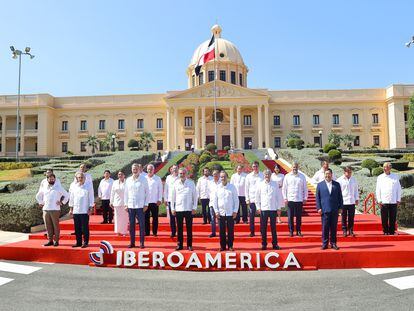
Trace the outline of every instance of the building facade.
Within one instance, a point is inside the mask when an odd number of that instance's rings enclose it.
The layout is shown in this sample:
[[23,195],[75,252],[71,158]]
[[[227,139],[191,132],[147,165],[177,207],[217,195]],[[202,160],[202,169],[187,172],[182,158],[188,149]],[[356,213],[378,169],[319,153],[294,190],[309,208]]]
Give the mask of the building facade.
[[[66,97],[54,97],[48,94],[21,95],[21,110],[19,156],[57,156],[71,152],[75,154],[90,154],[90,149],[86,144],[87,137],[92,136],[102,139],[114,132],[117,150],[126,150],[128,141],[139,137],[143,131],[152,133],[155,141],[151,147],[152,151],[188,149],[193,145],[198,149],[215,140],[214,99],[214,84],[216,89],[217,125],[217,144],[219,149],[229,146],[239,149],[277,147],[284,147],[288,133],[297,133],[306,143],[317,144],[326,144],[329,132],[355,135],[354,147],[370,147],[374,145],[386,149],[414,147],[414,141],[407,138],[407,115],[409,99],[414,92],[414,85],[395,84],[385,88],[337,90],[298,90],[286,91],[248,88],[248,70],[238,49],[233,43],[221,37],[221,27],[216,25],[211,28],[216,40],[216,61],[205,63],[199,76],[194,73],[195,65],[208,44],[209,40],[202,43],[195,51],[187,70],[188,89],[160,94]],[[16,110],[17,96],[0,96],[0,156],[14,156],[16,147]],[[98,148],[99,153],[105,148]]]

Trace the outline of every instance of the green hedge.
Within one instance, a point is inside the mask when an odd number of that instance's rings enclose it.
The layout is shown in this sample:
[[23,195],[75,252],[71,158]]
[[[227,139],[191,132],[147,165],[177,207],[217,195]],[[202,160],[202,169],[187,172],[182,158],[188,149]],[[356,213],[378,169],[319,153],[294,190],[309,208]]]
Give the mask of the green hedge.
[[398,224],[403,226],[412,227],[414,226],[414,195],[410,195],[402,198],[402,202],[398,208],[397,216],[397,220]]
[[408,169],[409,161],[401,160],[396,160],[398,161],[391,162],[393,170],[394,169],[395,169],[399,171],[403,171]]
[[13,170],[18,169],[31,168],[33,167],[32,163],[28,162],[1,162],[0,165],[0,170]]
[[168,160],[168,163],[155,174],[160,177],[162,179],[166,177],[169,173],[169,170],[172,165],[177,164],[177,165],[181,163],[188,155],[188,153],[179,153],[170,160]]
[[[255,161],[257,161],[259,164],[259,169],[261,172],[267,169],[267,166],[258,158],[254,152],[250,151],[245,151],[244,154],[244,156],[246,159],[250,164],[250,165]],[[293,150],[295,150],[294,148]]]

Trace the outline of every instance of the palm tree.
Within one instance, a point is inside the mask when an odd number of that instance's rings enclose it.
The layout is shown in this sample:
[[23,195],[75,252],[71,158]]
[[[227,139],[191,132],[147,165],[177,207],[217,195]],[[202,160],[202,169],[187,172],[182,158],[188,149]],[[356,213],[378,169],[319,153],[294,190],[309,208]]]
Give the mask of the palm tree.
[[349,150],[353,149],[352,148],[352,143],[354,142],[355,138],[355,136],[351,134],[347,134],[341,137],[341,138],[345,145],[348,149]]
[[147,152],[151,146],[150,142],[155,142],[154,138],[153,137],[152,133],[148,132],[143,132],[142,134],[141,132],[139,143],[140,143],[142,147],[144,147]]
[[95,136],[88,136],[87,139],[86,143],[88,146],[92,148],[92,154],[94,154],[96,149],[98,149],[99,143],[100,142],[98,138]]
[[107,133],[106,137],[102,140],[100,142],[103,147],[106,151],[109,151],[111,149],[112,137],[113,135],[117,135],[113,132],[107,132]]

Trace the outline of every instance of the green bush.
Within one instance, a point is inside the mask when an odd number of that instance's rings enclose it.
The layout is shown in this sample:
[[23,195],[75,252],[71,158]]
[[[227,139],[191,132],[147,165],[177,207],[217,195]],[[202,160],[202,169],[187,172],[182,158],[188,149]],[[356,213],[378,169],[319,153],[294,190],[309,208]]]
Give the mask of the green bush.
[[200,165],[204,165],[206,163],[210,162],[212,158],[211,154],[208,152],[206,152],[201,155],[199,159],[199,163]]
[[408,188],[414,186],[414,174],[404,174],[400,176],[400,183],[403,189],[404,188]]
[[223,149],[223,150],[228,151],[230,150],[230,146],[225,146]]
[[186,162],[187,160],[189,164],[191,164],[198,165],[200,156],[199,155],[195,153],[190,153],[192,154],[189,154],[185,160]]
[[414,224],[414,195],[409,195],[407,196],[402,198],[400,206],[398,207],[397,220],[398,224],[402,226],[412,227]]
[[216,152],[214,151],[217,150],[217,147],[214,143],[211,143],[207,144],[207,145],[205,149],[210,152],[212,153]]
[[219,170],[219,171],[223,170],[223,166],[218,162],[214,161],[212,162],[207,163],[203,166],[200,165],[200,166],[198,174],[200,176],[202,175],[203,171],[204,168],[208,168],[210,171],[211,173],[214,170]]
[[342,163],[341,162],[342,155],[341,151],[335,149],[331,149],[328,153],[329,161],[334,163],[338,165]]
[[382,174],[383,172],[383,168],[381,167],[376,167],[372,169],[372,176],[378,176]]
[[362,161],[361,166],[361,167],[366,168],[369,170],[370,174],[371,177],[372,175],[372,170],[377,167],[379,166],[378,162],[372,159],[366,159]]
[[296,142],[297,138],[291,138],[289,139],[288,139],[287,143],[287,147],[291,148],[295,148],[296,144]]
[[402,159],[406,160],[410,162],[414,162],[414,154],[410,153],[411,154],[404,154],[402,158]]
[[0,165],[0,170],[13,170],[18,169],[31,168],[33,167],[32,163],[28,162],[1,162]]
[[325,153],[329,153],[330,150],[338,149],[336,148],[338,147],[334,144],[329,143],[327,144],[323,147],[323,152]]
[[403,171],[408,169],[409,161],[401,160],[396,160],[398,161],[391,162],[393,170],[394,169],[395,169],[399,171]]
[[177,164],[177,165],[181,163],[181,162],[189,155],[183,152],[178,154],[170,160],[168,160],[168,163],[155,174],[161,178],[165,178],[169,173],[169,170],[172,165]]
[[295,144],[295,148],[299,150],[304,148],[304,141],[301,139],[296,139]]

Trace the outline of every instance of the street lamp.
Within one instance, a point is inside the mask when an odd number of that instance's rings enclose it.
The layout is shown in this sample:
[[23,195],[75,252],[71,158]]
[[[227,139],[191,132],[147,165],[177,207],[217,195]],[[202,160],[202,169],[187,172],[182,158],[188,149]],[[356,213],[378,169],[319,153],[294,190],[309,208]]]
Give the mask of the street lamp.
[[16,130],[16,153],[15,155],[17,163],[19,160],[19,153],[20,133],[20,99],[21,77],[21,56],[24,55],[28,55],[32,60],[35,56],[30,53],[31,48],[30,47],[26,47],[24,53],[20,50],[14,48],[14,46],[10,46],[10,50],[12,51],[12,58],[15,59],[19,58],[19,64],[18,85],[18,90],[17,105],[17,109]]
[[409,42],[405,43],[405,46],[408,48],[410,48],[411,45],[414,44],[414,35]]
[[323,133],[321,129],[319,132],[319,140],[320,146],[322,149],[323,144],[322,146],[322,133]]
[[112,152],[115,152],[115,141],[116,135],[114,134],[113,133],[111,137],[112,139]]

